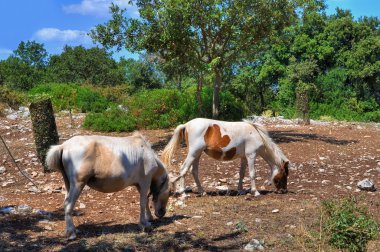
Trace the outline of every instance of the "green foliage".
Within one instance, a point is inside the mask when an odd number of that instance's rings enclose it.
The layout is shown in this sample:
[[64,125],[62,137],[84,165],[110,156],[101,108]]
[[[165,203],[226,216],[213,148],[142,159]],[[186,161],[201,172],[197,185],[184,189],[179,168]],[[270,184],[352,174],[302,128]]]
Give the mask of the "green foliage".
[[84,122],[83,127],[96,131],[109,132],[129,132],[137,129],[137,123],[135,118],[125,111],[118,108],[114,107],[102,113],[91,113],[87,114]]
[[27,64],[27,63],[16,57],[11,56],[3,62],[3,72],[4,84],[9,87],[15,90],[26,91],[31,89],[35,85],[41,82],[44,74],[43,69],[40,69]]
[[48,67],[48,74],[47,79],[54,82],[75,83],[98,85],[111,85],[122,84],[125,80],[125,61],[117,63],[105,49],[95,47],[87,49],[82,46],[70,47],[72,46],[65,46],[64,51],[59,55],[52,55]]
[[143,60],[128,59],[125,64],[126,66],[126,79],[133,89],[132,91],[137,91],[143,89],[151,89],[158,88],[162,86],[162,81],[156,68],[155,64],[147,59]]
[[27,65],[32,67],[41,68],[45,67],[47,62],[48,54],[43,44],[38,43],[34,41],[28,41],[26,42],[22,41],[18,46],[18,48],[13,52],[15,57],[20,59],[21,61]]
[[178,90],[170,89],[157,89],[153,90],[147,90],[141,91],[130,97],[125,103],[132,116],[137,122],[138,128],[166,128],[174,126],[183,120],[185,115],[182,114],[181,108],[182,104],[181,99],[182,98],[181,94]]
[[366,251],[368,241],[375,239],[380,229],[380,223],[371,217],[368,213],[368,211],[365,207],[358,205],[359,203],[355,197],[350,197],[337,202],[331,201],[331,200],[323,202],[323,210],[326,217],[323,221],[323,229],[325,233],[329,238],[329,243],[333,246],[339,249],[346,249],[349,251]]
[[18,109],[18,107],[26,102],[27,98],[25,94],[24,93],[15,91],[3,86],[0,86],[0,103],[2,103],[5,109],[6,106],[10,107],[14,109]]
[[47,84],[41,84],[30,90],[28,94],[32,97],[38,95],[44,94],[49,95],[52,99],[53,106],[58,110],[73,109],[79,110],[81,112],[99,112],[103,111],[108,108],[111,104],[107,99],[100,94],[89,87],[84,87],[77,85],[73,84],[53,83]]
[[[198,103],[196,100],[195,88],[189,88],[181,92],[175,89],[164,89],[144,90],[136,93],[125,100],[124,105],[126,109],[114,108],[108,110],[100,113],[91,113],[86,116],[85,120],[84,127],[99,131],[131,131],[137,129],[147,129],[166,128],[173,127],[179,124],[199,116],[210,117],[212,113],[211,109],[212,95],[212,88],[204,88],[202,94],[205,110],[202,115],[198,113]],[[241,101],[236,98],[229,92],[223,92],[221,95],[221,115],[223,120],[240,120],[245,117],[246,108],[241,103]]]
[[248,232],[248,228],[244,221],[238,221],[235,226],[235,231],[240,233],[244,233]]

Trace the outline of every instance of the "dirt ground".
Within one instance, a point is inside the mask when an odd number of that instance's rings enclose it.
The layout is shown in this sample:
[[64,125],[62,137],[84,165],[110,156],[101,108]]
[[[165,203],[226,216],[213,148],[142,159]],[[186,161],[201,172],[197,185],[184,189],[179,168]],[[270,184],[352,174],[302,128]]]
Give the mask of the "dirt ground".
[[[257,176],[257,183],[263,195],[256,198],[249,194],[236,196],[236,190],[240,161],[219,162],[202,155],[200,166],[200,176],[203,186],[207,189],[208,195],[200,197],[195,193],[189,193],[184,197],[171,198],[168,207],[168,212],[164,218],[153,222],[154,230],[147,233],[140,231],[138,227],[139,203],[137,190],[131,187],[116,193],[104,194],[86,188],[81,195],[75,209],[74,222],[79,232],[76,240],[69,242],[65,240],[65,227],[63,211],[64,190],[61,175],[57,172],[44,174],[36,155],[30,119],[11,120],[0,118],[0,133],[3,137],[21,169],[25,169],[39,186],[41,192],[34,191],[31,183],[20,174],[3,145],[0,143],[0,183],[0,209],[17,209],[16,213],[0,212],[0,251],[184,251],[240,251],[253,239],[257,239],[266,251],[332,251],[323,240],[318,240],[320,219],[321,202],[326,199],[339,199],[353,195],[357,197],[361,203],[367,206],[371,214],[380,220],[380,190],[374,192],[360,191],[356,186],[359,181],[367,178],[373,180],[376,186],[380,187],[380,124],[336,123],[315,123],[309,126],[271,121],[264,122],[271,136],[291,161],[290,175],[288,181],[289,194],[276,194],[273,187],[261,187],[269,175],[269,166],[259,157],[256,162]],[[60,137],[62,141],[78,134],[98,134],[78,128],[84,116],[79,115],[74,118],[74,128],[70,128],[67,116],[61,115],[56,117]],[[146,130],[140,131],[152,144],[159,155],[173,132],[169,130]],[[186,153],[186,148],[182,148],[175,156],[174,167],[178,168]],[[368,251],[380,251],[380,235],[377,240],[370,242]],[[186,184],[196,190],[193,178],[189,174],[186,178]],[[244,187],[249,189],[248,170],[247,172]],[[130,133],[107,134],[124,136]]]

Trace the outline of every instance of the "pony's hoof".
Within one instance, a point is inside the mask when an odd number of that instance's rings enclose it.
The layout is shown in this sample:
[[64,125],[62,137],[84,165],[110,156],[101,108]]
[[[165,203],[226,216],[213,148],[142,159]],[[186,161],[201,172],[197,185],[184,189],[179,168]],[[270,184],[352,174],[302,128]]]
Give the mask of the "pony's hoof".
[[239,189],[241,190],[238,190],[237,195],[246,195],[247,193],[247,191],[243,189]]
[[199,193],[198,191],[197,197],[200,197],[205,196],[208,194],[204,191],[200,191]]
[[77,236],[76,237],[76,233],[77,232],[73,231],[69,233],[67,233],[67,240],[70,241],[75,240]]
[[148,232],[152,231],[153,228],[150,222],[147,222],[143,224],[139,224],[140,227],[143,232]]

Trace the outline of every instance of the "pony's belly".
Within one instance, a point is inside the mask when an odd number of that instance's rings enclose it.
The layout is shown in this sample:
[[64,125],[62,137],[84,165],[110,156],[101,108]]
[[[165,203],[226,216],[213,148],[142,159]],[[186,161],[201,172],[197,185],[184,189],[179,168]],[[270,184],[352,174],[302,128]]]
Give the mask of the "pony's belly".
[[203,151],[209,156],[217,160],[223,161],[227,161],[235,159],[239,157],[236,152],[236,148],[234,147],[227,151],[224,151],[220,149],[216,149],[208,148]]
[[109,193],[116,192],[122,190],[128,186],[130,185],[127,181],[122,178],[108,178],[104,179],[100,178],[96,178],[94,177],[89,180],[87,184],[89,187],[95,190],[105,193]]

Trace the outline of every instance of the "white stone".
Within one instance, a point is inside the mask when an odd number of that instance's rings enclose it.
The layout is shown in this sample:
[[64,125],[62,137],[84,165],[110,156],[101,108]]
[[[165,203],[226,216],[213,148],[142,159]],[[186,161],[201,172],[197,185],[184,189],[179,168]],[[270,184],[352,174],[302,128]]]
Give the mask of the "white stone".
[[6,172],[7,171],[5,167],[3,166],[1,166],[0,169],[0,174],[2,174]]
[[264,251],[264,247],[261,245],[260,241],[256,239],[252,239],[244,248],[244,250],[249,251],[253,251],[257,250],[260,251]]

